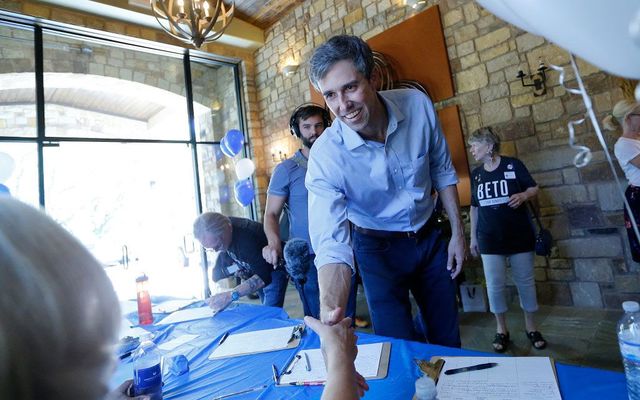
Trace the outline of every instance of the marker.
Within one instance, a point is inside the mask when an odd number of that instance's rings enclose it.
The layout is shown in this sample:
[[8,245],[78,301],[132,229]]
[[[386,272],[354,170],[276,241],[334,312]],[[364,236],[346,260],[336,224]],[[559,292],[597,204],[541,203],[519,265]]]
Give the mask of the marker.
[[306,365],[305,366],[307,371],[311,371],[310,361],[309,360],[308,353],[304,352],[305,360]]
[[222,345],[225,340],[226,340],[229,335],[229,331],[228,331],[226,332],[225,332],[218,343],[218,346]]
[[272,366],[273,378],[276,385],[278,384],[278,372],[276,367],[275,364],[272,364]]
[[484,364],[479,364],[465,367],[450,369],[444,372],[446,376],[447,375],[451,375],[464,372],[474,371],[486,369],[490,368],[495,367],[499,364],[497,363],[482,363]]

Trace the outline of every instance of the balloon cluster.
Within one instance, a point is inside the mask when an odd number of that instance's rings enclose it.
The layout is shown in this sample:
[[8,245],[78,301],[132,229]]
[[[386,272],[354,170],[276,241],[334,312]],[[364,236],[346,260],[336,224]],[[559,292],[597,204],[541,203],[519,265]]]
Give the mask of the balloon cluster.
[[242,132],[233,128],[227,132],[222,139],[220,145],[220,149],[224,155],[234,160],[236,175],[238,179],[234,186],[235,199],[241,206],[247,206],[251,204],[255,196],[255,190],[251,179],[250,179],[255,170],[255,165],[253,161],[247,158],[242,158],[236,161],[236,156],[242,151],[244,143],[244,136]]

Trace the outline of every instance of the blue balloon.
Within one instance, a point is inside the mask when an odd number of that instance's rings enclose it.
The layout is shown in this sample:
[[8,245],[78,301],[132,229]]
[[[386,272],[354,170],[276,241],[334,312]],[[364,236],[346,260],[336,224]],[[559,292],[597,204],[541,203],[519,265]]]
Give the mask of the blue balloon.
[[252,203],[255,196],[255,192],[254,189],[253,184],[250,179],[246,179],[248,180],[243,180],[236,183],[234,188],[235,190],[235,198],[237,202],[241,205],[246,207]]
[[224,155],[225,154],[227,157],[232,158],[233,158],[235,154],[234,155],[228,147],[225,137],[223,137],[220,144],[220,149]]
[[234,156],[241,152],[244,142],[244,136],[242,132],[235,129],[233,129],[228,131],[225,135],[226,142],[227,146]]

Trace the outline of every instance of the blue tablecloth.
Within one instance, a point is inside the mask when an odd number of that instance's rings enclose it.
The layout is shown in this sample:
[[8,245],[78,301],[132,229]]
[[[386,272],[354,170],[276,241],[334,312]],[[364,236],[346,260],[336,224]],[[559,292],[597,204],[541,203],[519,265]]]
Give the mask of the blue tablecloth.
[[[180,323],[173,325],[148,328],[157,332],[155,342],[167,341],[185,334],[198,334],[198,338],[173,350],[165,355],[185,354],[189,361],[190,371],[182,376],[165,375],[163,392],[165,400],[176,399],[186,400],[209,399],[217,396],[263,385],[268,385],[267,389],[232,397],[231,400],[265,399],[283,400],[288,399],[320,399],[323,387],[275,387],[273,383],[271,365],[274,364],[281,368],[286,365],[299,349],[319,348],[319,338],[308,328],[299,348],[211,361],[207,357],[215,347],[218,341],[225,332],[238,333],[299,324],[300,320],[291,320],[281,308],[239,304],[235,308],[226,310],[211,318]],[[428,360],[433,356],[498,355],[445,347],[358,333],[360,344],[390,341],[392,345],[388,377],[384,379],[368,381],[370,388],[363,399],[411,399],[414,393],[414,384],[420,373],[413,358]],[[581,367],[571,366],[555,363],[563,399],[628,399],[624,373]],[[121,361],[111,382],[112,387],[133,376],[131,358]]]

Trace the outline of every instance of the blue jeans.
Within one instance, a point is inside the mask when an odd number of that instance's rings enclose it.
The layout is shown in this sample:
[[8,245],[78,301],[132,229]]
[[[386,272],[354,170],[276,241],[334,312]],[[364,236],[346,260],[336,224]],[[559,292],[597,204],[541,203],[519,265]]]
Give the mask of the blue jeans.
[[283,306],[289,277],[285,269],[280,268],[272,271],[271,274],[272,282],[261,290],[263,291],[257,291],[263,305],[282,308]]
[[413,294],[427,329],[427,339],[429,343],[453,347],[461,347],[455,293],[455,283],[446,267],[447,261],[446,243],[441,239],[440,229],[432,229],[420,239],[410,238],[380,238],[366,235],[353,230],[354,252],[362,278],[375,334],[410,340],[425,341],[414,329],[409,292]]
[[[319,320],[320,309],[319,286],[318,281],[317,270],[314,264],[315,256],[312,254],[310,258],[308,270],[305,283],[302,285],[299,281],[293,280],[302,302],[304,315],[313,317]],[[345,315],[353,318],[355,314],[356,296],[355,276],[353,276],[351,284],[351,290]]]

